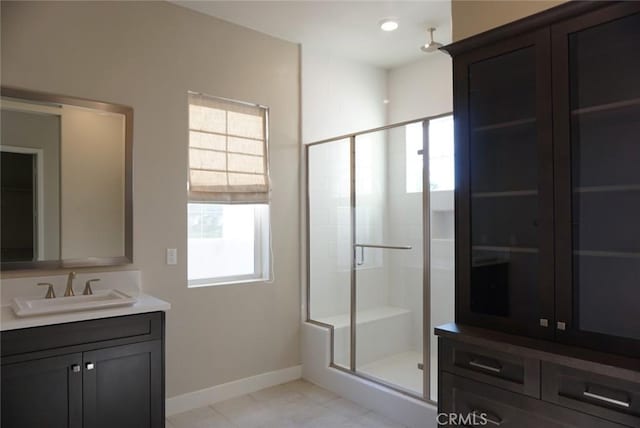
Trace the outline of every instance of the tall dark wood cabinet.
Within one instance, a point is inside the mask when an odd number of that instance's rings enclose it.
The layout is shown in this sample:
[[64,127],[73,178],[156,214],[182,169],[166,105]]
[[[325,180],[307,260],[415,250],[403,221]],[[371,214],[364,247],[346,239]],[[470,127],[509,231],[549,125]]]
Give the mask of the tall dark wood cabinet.
[[640,357],[640,190],[640,2],[568,4],[446,47],[454,61],[454,109],[456,148],[456,321],[463,323]]
[[541,267],[553,265],[553,165],[549,29],[540,29],[482,47],[454,58],[455,88],[454,114],[456,143],[456,198],[457,282],[457,319],[462,322],[541,337],[552,337],[549,329],[540,328],[539,318],[553,320],[553,271]]
[[569,3],[444,47],[453,58],[456,173],[456,323],[439,329],[439,403],[441,411],[476,412],[493,408],[501,426],[640,426],[640,2],[580,2]]
[[558,83],[553,95],[556,213],[556,336],[559,341],[640,357],[640,2],[629,2],[566,20],[552,27],[553,81]]

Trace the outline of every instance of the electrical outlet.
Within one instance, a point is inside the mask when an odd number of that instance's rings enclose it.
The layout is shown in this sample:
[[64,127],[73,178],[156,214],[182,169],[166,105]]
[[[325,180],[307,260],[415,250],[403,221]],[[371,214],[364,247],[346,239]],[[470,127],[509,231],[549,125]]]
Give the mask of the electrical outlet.
[[167,248],[166,253],[166,264],[169,265],[176,265],[177,263],[177,249],[175,248]]

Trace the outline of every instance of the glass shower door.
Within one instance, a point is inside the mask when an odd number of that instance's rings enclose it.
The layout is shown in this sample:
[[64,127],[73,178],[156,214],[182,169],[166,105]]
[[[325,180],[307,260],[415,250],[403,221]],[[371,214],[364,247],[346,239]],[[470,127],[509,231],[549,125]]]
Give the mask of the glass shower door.
[[[355,239],[354,245],[356,298],[355,305],[355,340],[356,372],[405,392],[420,396],[424,394],[423,348],[424,267],[423,258],[423,193],[413,187],[412,177],[407,177],[406,135],[414,130],[405,126],[386,130],[358,135],[355,139]],[[422,181],[422,168],[415,171]]]
[[308,230],[308,321],[332,329],[332,366],[369,379],[413,396],[435,401],[437,393],[437,342],[431,327],[453,321],[454,290],[453,121],[451,115],[443,115],[313,143],[307,146]]

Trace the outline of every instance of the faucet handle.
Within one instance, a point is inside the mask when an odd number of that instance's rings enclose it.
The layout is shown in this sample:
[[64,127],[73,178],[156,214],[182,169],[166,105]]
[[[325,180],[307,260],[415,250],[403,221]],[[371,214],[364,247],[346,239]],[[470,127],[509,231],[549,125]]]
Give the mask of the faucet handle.
[[48,286],[48,289],[45,297],[46,299],[55,298],[55,292],[52,284],[50,283],[39,283],[36,285],[41,286]]
[[91,295],[93,294],[93,290],[91,288],[91,283],[100,281],[100,279],[97,278],[86,281],[85,287],[83,293],[83,295]]

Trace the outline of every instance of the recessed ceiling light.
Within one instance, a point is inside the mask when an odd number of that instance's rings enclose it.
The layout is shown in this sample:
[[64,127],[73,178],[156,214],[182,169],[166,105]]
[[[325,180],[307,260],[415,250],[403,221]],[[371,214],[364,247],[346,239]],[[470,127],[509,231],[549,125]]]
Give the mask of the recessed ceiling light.
[[379,24],[381,29],[382,30],[388,32],[393,31],[397,29],[399,25],[397,21],[393,18],[388,18],[381,20]]

